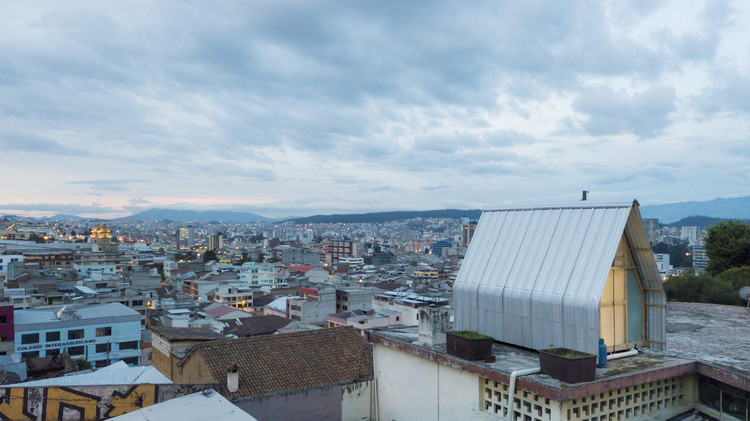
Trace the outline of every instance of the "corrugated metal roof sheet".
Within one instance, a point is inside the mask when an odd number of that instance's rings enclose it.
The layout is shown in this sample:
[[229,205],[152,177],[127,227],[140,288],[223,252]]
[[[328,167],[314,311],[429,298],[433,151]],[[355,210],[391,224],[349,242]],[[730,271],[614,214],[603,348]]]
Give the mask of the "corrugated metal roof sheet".
[[121,421],[140,421],[173,419],[174,420],[209,421],[219,420],[226,421],[253,421],[257,419],[233,404],[227,399],[211,390],[207,392],[200,392],[158,403],[111,419]]
[[170,384],[173,382],[156,369],[150,366],[142,366],[130,367],[125,363],[120,361],[111,365],[90,373],[65,376],[27,382],[4,386],[5,387],[33,387],[56,386],[79,386],[102,385],[150,384]]
[[[454,287],[454,297],[456,305],[455,328],[459,330],[473,330],[492,336],[497,340],[535,349],[547,348],[551,344],[593,353],[597,352],[599,333],[599,302],[621,238],[625,234],[632,249],[644,287],[661,288],[661,280],[648,244],[637,207],[636,202],[625,204],[503,209],[483,212]],[[665,303],[664,291],[646,290],[644,295],[648,310],[647,338],[663,343],[665,337],[663,308],[647,305]]]

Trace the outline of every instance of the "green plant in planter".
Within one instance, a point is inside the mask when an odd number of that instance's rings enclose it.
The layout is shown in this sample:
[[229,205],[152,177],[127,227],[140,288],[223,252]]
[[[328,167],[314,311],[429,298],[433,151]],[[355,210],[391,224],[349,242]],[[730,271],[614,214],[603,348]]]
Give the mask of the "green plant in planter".
[[449,354],[470,360],[479,360],[486,359],[492,356],[492,352],[493,338],[489,336],[472,331],[455,331],[446,333],[446,350]]
[[462,331],[453,331],[450,333],[469,339],[486,339],[491,337],[484,335],[477,332],[466,330]]
[[596,356],[594,355],[565,348],[552,348],[539,350],[540,366],[541,374],[546,374],[567,384],[591,381],[595,380],[595,364]]
[[572,350],[565,348],[553,348],[545,350],[552,354],[566,358],[579,358],[590,357],[590,354],[583,353],[578,351]]

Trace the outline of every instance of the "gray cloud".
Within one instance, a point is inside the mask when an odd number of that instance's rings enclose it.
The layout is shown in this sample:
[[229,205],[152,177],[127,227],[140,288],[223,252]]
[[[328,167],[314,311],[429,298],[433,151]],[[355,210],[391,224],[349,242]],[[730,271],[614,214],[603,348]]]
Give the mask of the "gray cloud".
[[691,98],[691,102],[707,117],[721,113],[738,114],[746,114],[750,113],[750,76],[736,71],[722,71],[714,84],[702,93]]
[[66,184],[75,185],[87,185],[94,190],[113,191],[128,191],[127,185],[132,184],[153,182],[152,180],[144,179],[105,179],[101,180],[86,180],[70,181]]
[[675,89],[670,86],[653,86],[644,92],[631,95],[622,91],[615,91],[608,87],[599,85],[591,88],[577,97],[572,105],[575,110],[586,115],[587,119],[582,122],[583,129],[590,134],[597,136],[601,135],[631,133],[643,138],[650,138],[660,134],[671,124],[670,115],[675,109]]
[[113,213],[120,212],[120,210],[111,207],[94,204],[90,205],[68,204],[35,203],[30,204],[0,204],[0,209],[18,211],[29,211],[52,212],[79,213]]
[[[304,4],[283,0],[215,4],[175,2],[142,3],[11,4],[0,20],[0,146],[26,167],[53,154],[67,159],[46,161],[56,175],[92,164],[93,171],[106,169],[113,180],[68,184],[57,180],[46,194],[82,185],[116,195],[146,181],[153,196],[191,197],[203,194],[194,187],[209,179],[224,194],[257,194],[244,188],[246,180],[263,190],[298,196],[298,184],[324,182],[327,190],[340,185],[346,166],[392,172],[394,179],[431,180],[440,172],[459,187],[486,177],[524,179],[538,187],[578,164],[579,137],[630,134],[645,139],[660,137],[665,143],[673,128],[692,119],[715,122],[716,115],[743,115],[750,111],[750,79],[741,64],[728,61],[727,56],[745,57],[750,49],[739,33],[748,18],[728,1],[708,1],[680,33],[679,26],[652,22],[675,11],[663,1],[538,3],[481,1],[470,6],[437,0],[429,5],[390,1],[378,3],[336,1],[323,4]],[[698,85],[708,87],[701,95],[685,98],[686,83],[678,78],[696,69],[703,73]],[[383,189],[383,201],[403,205],[403,192]],[[349,176],[385,188],[387,184],[356,173]],[[620,141],[596,142],[603,155]],[[465,201],[483,190],[458,189]],[[547,127],[546,116],[561,121],[559,130]],[[711,130],[698,134],[718,142]],[[34,176],[55,180],[42,170]],[[125,181],[134,173],[143,181]],[[319,197],[323,191],[309,191],[310,197]],[[364,194],[347,200],[368,200]],[[301,178],[297,167],[308,168]]]
[[6,150],[12,150],[36,153],[66,155],[87,155],[86,151],[81,149],[68,147],[56,140],[43,136],[19,130],[9,129],[0,129],[0,147]]

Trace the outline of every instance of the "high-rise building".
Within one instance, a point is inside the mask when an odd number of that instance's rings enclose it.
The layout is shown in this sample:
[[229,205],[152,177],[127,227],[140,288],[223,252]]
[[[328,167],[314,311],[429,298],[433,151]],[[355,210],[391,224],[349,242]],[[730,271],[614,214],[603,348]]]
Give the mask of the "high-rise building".
[[464,248],[468,248],[477,226],[477,221],[471,221],[467,224],[464,224],[462,229],[463,239],[463,244]]
[[693,258],[692,263],[694,268],[698,271],[705,271],[707,267],[709,259],[706,252],[705,248],[702,246],[692,246],[693,254]]
[[178,237],[179,241],[179,248],[190,248],[194,246],[195,242],[195,231],[194,227],[190,226],[179,228],[179,233]]
[[222,247],[223,239],[221,235],[209,235],[208,238],[208,244],[207,246],[208,250],[214,250],[214,251],[218,250]]
[[343,256],[354,256],[357,254],[355,242],[346,240],[325,240],[322,245],[323,251],[326,255],[326,261],[329,263],[333,263],[338,262],[339,258]]
[[432,249],[432,253],[433,255],[442,256],[443,254],[443,249],[447,249],[452,247],[452,242],[448,240],[442,240],[434,242],[433,241]]
[[691,244],[697,244],[699,240],[700,229],[696,226],[682,226],[681,229],[680,238],[687,241]]
[[659,239],[659,218],[644,218],[643,221],[645,230],[647,234],[649,242],[652,244],[656,244]]

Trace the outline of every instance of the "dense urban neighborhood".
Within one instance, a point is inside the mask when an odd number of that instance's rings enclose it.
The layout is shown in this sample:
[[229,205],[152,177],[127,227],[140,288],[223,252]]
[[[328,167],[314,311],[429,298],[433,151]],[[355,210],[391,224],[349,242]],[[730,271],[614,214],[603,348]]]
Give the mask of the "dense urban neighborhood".
[[[215,221],[105,221],[4,217],[0,243],[0,275],[2,282],[0,365],[6,398],[0,406],[1,415],[16,420],[14,413],[48,420],[53,413],[65,419],[98,419],[184,400],[223,397],[216,412],[234,404],[242,419],[396,419],[413,419],[427,409],[449,419],[507,415],[509,388],[517,387],[515,419],[589,419],[594,413],[661,416],[687,414],[739,414],[726,400],[735,399],[747,411],[750,359],[743,351],[719,357],[696,344],[717,339],[700,337],[689,313],[720,314],[722,324],[737,318],[739,335],[715,333],[740,343],[748,331],[743,307],[667,302],[665,292],[672,279],[706,276],[710,265],[705,242],[726,222],[711,227],[662,225],[655,219],[641,219],[637,203],[620,205],[584,205],[567,207],[510,209],[484,212],[478,221],[465,217],[417,218],[351,223],[281,221],[246,223]],[[610,358],[637,349],[636,363],[610,361],[586,388],[539,373],[507,382],[516,369],[536,366],[537,352],[556,346],[598,355],[600,337]],[[453,352],[450,329],[496,340],[480,358]],[[437,396],[426,392],[437,375],[444,378]],[[598,303],[593,309],[575,303],[585,298]],[[75,404],[76,396],[90,396],[91,404]],[[439,395],[453,395],[449,408]]]

